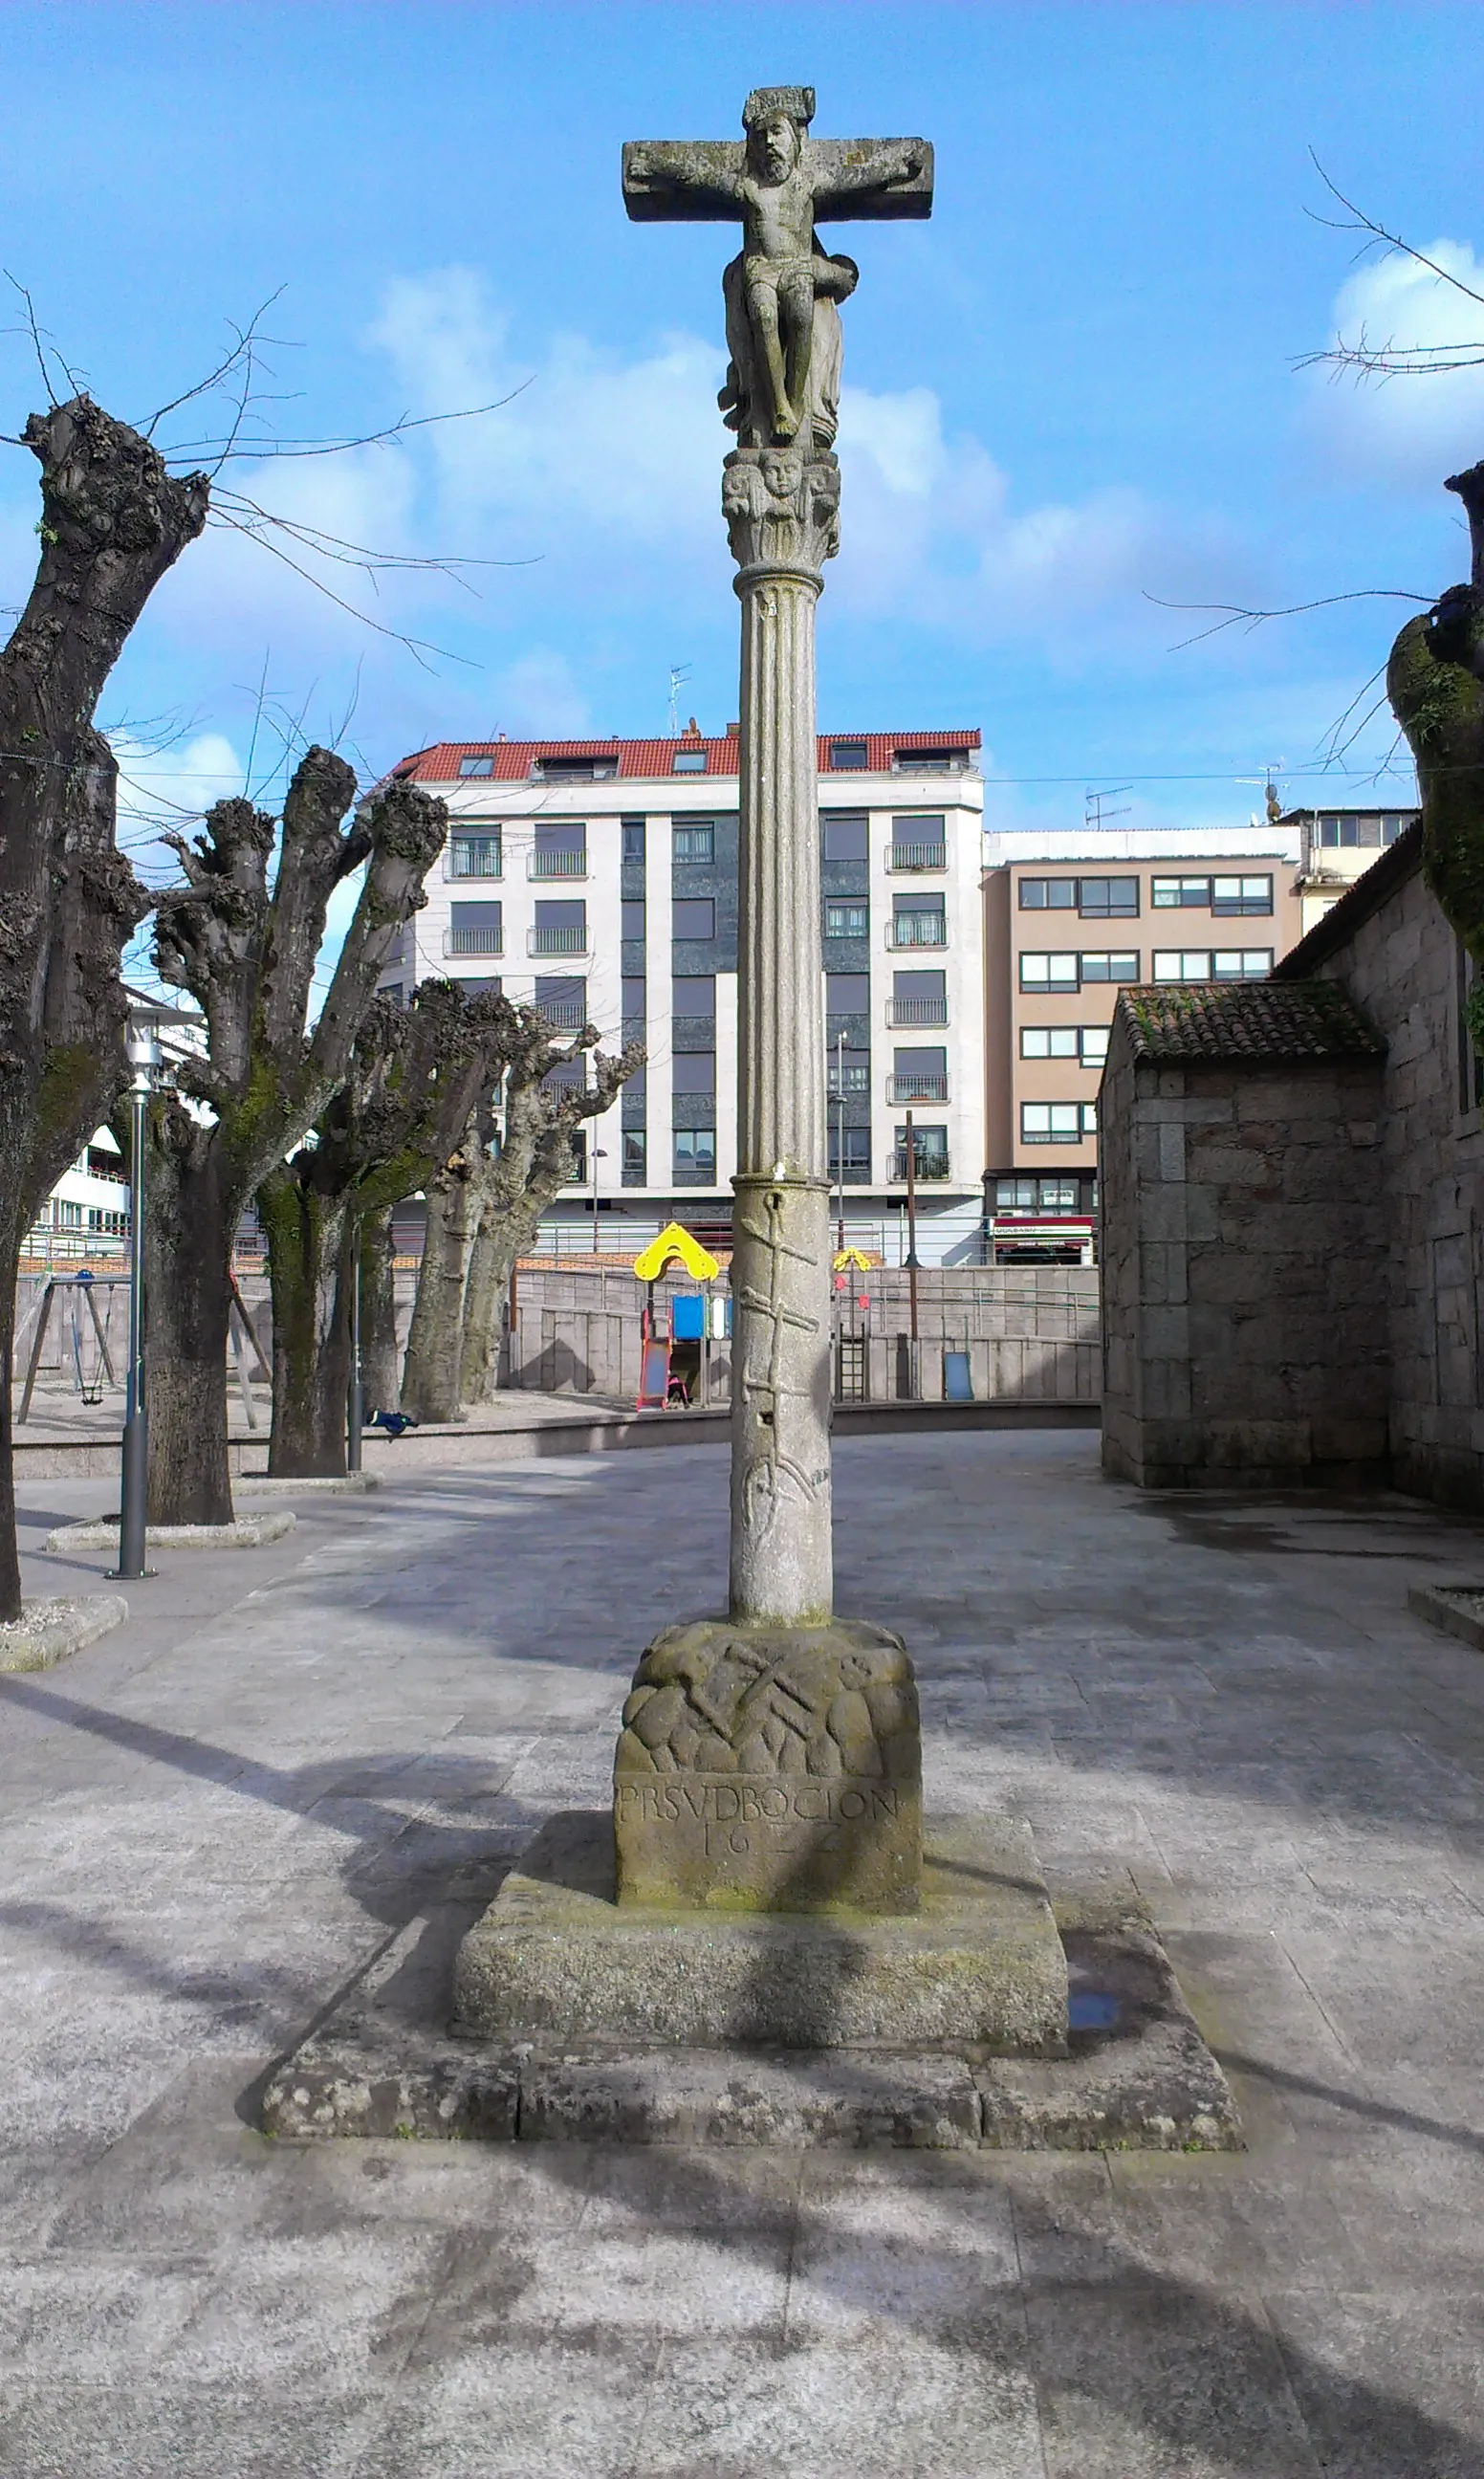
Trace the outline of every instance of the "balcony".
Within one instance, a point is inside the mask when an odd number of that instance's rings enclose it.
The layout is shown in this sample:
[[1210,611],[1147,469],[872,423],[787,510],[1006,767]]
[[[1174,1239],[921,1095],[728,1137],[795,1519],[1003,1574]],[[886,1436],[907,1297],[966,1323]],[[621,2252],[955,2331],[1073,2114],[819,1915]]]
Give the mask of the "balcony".
[[502,879],[502,855],[499,839],[455,838],[448,847],[444,872],[445,881],[460,882],[499,881]]
[[941,948],[947,945],[946,920],[942,912],[923,912],[918,913],[897,912],[886,926],[886,946],[891,951],[929,948]]
[[589,953],[588,933],[585,925],[533,928],[527,932],[527,954],[533,957],[584,956]]
[[888,871],[896,873],[947,871],[947,849],[945,843],[894,843],[888,848],[887,862]]
[[588,1021],[583,1002],[570,999],[534,1002],[537,1010],[554,1031],[581,1031]]
[[443,952],[446,958],[490,958],[502,956],[504,952],[502,928],[450,928],[444,933]]
[[925,997],[921,998],[888,999],[886,1006],[886,1023],[889,1028],[927,1026],[946,1026],[949,1021],[947,998]]
[[543,881],[585,879],[588,874],[587,850],[547,850],[537,847],[527,856],[527,879]]
[[[918,1153],[914,1167],[915,1183],[945,1182],[950,1178],[950,1163],[947,1152],[930,1154]],[[888,1177],[892,1183],[905,1184],[908,1176],[907,1150],[903,1148],[889,1155]]]
[[911,1104],[919,1101],[947,1102],[949,1098],[949,1078],[945,1075],[925,1072],[888,1076],[886,1101],[896,1105]]

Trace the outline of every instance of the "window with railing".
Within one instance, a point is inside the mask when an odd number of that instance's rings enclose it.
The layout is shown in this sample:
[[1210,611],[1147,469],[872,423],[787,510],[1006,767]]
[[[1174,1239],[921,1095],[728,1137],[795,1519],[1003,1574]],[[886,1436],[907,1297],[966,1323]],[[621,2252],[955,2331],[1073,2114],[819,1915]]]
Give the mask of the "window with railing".
[[445,939],[445,954],[449,957],[469,956],[479,957],[499,956],[503,953],[502,907],[499,902],[454,903],[450,907],[449,926]]
[[1273,950],[1251,950],[1156,951],[1153,958],[1153,979],[1160,983],[1198,983],[1210,981],[1265,980],[1272,967]]
[[949,1022],[945,974],[941,971],[906,971],[893,974],[892,992],[887,1004],[887,1023],[894,1028],[945,1025]]
[[865,902],[832,902],[825,905],[824,933],[825,938],[865,938],[869,933],[869,907]]
[[455,830],[450,836],[448,846],[448,876],[455,880],[481,879],[499,879],[502,874],[502,841],[499,828],[476,830]]
[[943,898],[934,900],[895,898],[888,934],[890,945],[896,949],[940,947],[946,944],[946,920]]
[[1020,1107],[1020,1140],[1026,1144],[1080,1143],[1096,1132],[1096,1108],[1094,1104],[1075,1102],[1023,1102]]
[[546,782],[559,782],[610,779],[616,776],[618,767],[618,752],[579,756],[565,755],[537,757],[533,770],[537,779]]
[[[913,1177],[918,1181],[946,1181],[951,1174],[946,1126],[914,1126],[912,1132]],[[898,1124],[889,1173],[892,1182],[906,1182],[908,1174],[908,1132],[905,1125]]]
[[565,822],[547,826],[537,825],[528,863],[528,875],[532,880],[576,879],[585,878],[588,869],[585,822]]
[[888,868],[894,872],[935,871],[945,870],[947,865],[946,822],[943,815],[899,815],[893,817],[891,841],[888,851]]
[[576,955],[587,952],[586,902],[537,901],[534,909],[534,923],[529,934],[528,952],[535,956]]
[[923,1100],[946,1102],[949,1097],[946,1050],[940,1048],[898,1049],[893,1053],[893,1068],[889,1080],[888,1100],[899,1105]]
[[715,856],[715,830],[712,821],[674,826],[672,830],[672,857],[676,863],[711,864]]
[[565,1031],[582,1030],[587,1021],[587,984],[582,978],[536,976],[534,986],[534,1004],[553,1029]]

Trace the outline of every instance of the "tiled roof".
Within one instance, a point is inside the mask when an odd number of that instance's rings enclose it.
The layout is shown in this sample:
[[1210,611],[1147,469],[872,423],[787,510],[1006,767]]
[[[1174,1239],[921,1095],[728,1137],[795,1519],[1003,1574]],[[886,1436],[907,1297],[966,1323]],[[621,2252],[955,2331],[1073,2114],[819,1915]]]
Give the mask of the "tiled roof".
[[[618,779],[670,779],[677,751],[704,754],[706,776],[736,777],[740,743],[733,732],[721,737],[683,735],[678,738],[545,741],[496,741],[438,744],[399,760],[393,772],[425,782],[458,780],[462,758],[489,756],[495,760],[493,776],[474,779],[527,782],[537,759],[592,758],[615,761]],[[982,746],[979,729],[888,733],[831,733],[818,736],[818,764],[821,777],[829,780],[831,745],[839,742],[862,743],[866,751],[865,773],[891,773],[896,754],[925,750],[970,755]],[[678,779],[699,779],[699,773],[681,776]]]
[[1380,1058],[1385,1046],[1338,983],[1323,981],[1270,983],[1136,985],[1120,990],[1117,1008],[1136,1058],[1146,1062],[1292,1062],[1334,1057]]

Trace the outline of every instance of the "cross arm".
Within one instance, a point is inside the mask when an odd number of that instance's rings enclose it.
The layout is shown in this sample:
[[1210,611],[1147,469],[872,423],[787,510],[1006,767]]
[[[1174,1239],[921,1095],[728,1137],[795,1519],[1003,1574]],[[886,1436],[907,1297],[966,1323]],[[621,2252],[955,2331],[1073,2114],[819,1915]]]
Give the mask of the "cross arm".
[[736,220],[740,213],[739,191],[745,152],[741,142],[726,141],[659,141],[627,142],[623,149],[623,188],[627,216],[634,220]]
[[809,142],[808,163],[813,177],[816,219],[921,219],[932,215],[934,170],[932,143],[914,138],[891,141],[822,140]]

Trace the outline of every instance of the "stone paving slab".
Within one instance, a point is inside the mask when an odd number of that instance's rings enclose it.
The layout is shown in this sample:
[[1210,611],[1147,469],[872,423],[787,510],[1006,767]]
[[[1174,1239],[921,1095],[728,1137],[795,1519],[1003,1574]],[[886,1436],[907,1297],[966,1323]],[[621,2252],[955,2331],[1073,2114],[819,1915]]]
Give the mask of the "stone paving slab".
[[[45,1676],[0,1676],[0,2469],[11,2479],[549,2474],[996,2479],[1475,2479],[1484,2468],[1484,2174],[1473,2029],[1484,1994],[1484,1664],[1406,1608],[1409,1586],[1484,1573],[1479,1527],[1403,1500],[1149,1500],[1100,1478],[1091,1436],[992,1433],[842,1443],[835,1464],[839,1598],[908,1637],[922,1678],[927,1802],[1024,1815],[1058,1902],[1091,1884],[1146,1906],[1241,2109],[1247,2152],[1208,2156],[266,2139],[252,2125],[266,2081],[359,1969],[396,1949],[409,1984],[436,1969],[546,1814],[602,1799],[618,1707],[640,1645],[705,1606],[726,1564],[726,1456],[551,1458],[411,1479],[366,1498],[303,1500],[298,1531],[246,1560],[207,1551],[130,1589],[128,1621]],[[110,1479],[35,1483],[23,1508],[27,1540],[109,1503]],[[27,1560],[28,1592],[100,1591],[113,1546]]]

